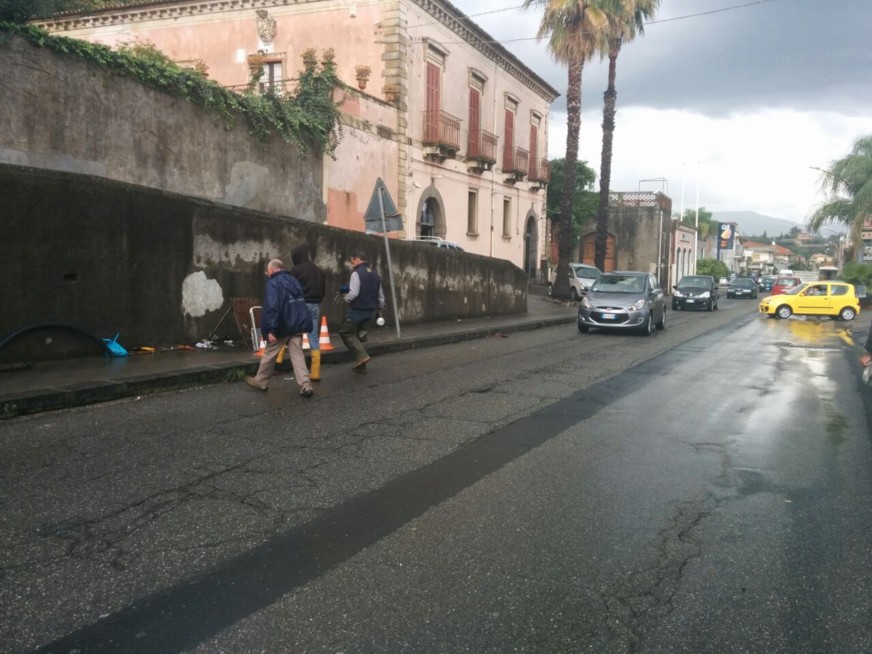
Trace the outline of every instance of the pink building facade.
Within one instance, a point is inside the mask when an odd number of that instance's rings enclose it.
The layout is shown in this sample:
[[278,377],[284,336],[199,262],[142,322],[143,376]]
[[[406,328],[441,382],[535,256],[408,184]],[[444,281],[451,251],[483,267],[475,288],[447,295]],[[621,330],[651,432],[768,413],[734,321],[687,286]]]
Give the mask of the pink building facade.
[[549,108],[557,92],[446,0],[157,0],[88,14],[68,14],[41,25],[49,31],[110,46],[147,40],[181,65],[205,65],[210,78],[226,86],[244,88],[251,82],[253,69],[260,71],[258,85],[292,88],[306,49],[334,50],[339,77],[349,86],[336,91],[343,115],[343,135],[334,159],[324,158],[322,197],[329,225],[364,232],[364,215],[378,178],[382,178],[403,220],[403,229],[391,235],[400,238],[439,237],[456,243],[468,252],[512,261],[534,278],[544,278],[550,234],[545,216],[545,194],[549,175],[547,153]]

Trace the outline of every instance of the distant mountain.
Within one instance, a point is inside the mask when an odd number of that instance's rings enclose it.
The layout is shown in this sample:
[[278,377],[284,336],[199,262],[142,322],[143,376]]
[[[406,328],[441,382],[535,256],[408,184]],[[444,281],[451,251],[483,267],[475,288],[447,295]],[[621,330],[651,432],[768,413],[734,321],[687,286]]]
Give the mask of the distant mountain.
[[740,236],[762,236],[765,232],[768,238],[772,238],[789,234],[791,229],[797,227],[802,231],[806,231],[805,225],[789,220],[763,215],[752,211],[723,211],[721,212],[713,212],[713,220],[720,222],[732,222],[737,224],[737,231]]

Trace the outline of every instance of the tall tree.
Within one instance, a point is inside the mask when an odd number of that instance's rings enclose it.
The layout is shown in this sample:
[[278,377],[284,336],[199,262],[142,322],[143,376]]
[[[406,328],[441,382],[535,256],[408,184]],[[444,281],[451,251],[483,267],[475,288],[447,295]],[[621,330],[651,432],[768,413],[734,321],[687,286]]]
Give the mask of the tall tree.
[[841,159],[830,162],[829,170],[822,171],[819,182],[822,192],[829,195],[828,199],[815,210],[808,222],[809,231],[816,232],[825,224],[836,222],[847,225],[850,229],[855,247],[855,259],[860,263],[863,259],[863,251],[862,232],[865,222],[872,219],[872,134],[857,139],[850,154]]
[[644,33],[644,20],[652,18],[661,0],[614,0],[603,7],[608,17],[608,27],[598,34],[597,45],[601,58],[609,57],[608,82],[604,95],[603,118],[603,131],[600,180],[600,194],[596,220],[595,265],[604,271],[608,232],[608,216],[611,172],[616,109],[616,63],[623,43],[632,41],[636,35]]
[[558,264],[554,296],[569,298],[569,265],[572,243],[572,209],[579,145],[582,97],[581,88],[583,64],[595,54],[596,33],[607,25],[607,15],[598,7],[604,0],[524,0],[523,7],[540,6],[544,9],[538,33],[540,39],[548,38],[548,49],[556,61],[568,67],[568,84],[566,96],[567,114],[567,141],[565,157],[565,178],[561,193],[560,216],[558,223]]

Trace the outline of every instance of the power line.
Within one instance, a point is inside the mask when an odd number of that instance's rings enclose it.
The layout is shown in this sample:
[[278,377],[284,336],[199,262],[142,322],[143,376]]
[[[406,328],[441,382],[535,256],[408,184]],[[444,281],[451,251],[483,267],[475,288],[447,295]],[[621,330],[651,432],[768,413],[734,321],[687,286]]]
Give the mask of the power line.
[[[746,2],[726,7],[669,18],[644,22],[646,26],[672,22],[727,12],[770,3],[776,0],[753,0]],[[471,18],[522,9],[525,5],[518,5],[471,14],[465,14],[465,18]],[[533,37],[521,37],[503,40],[483,40],[482,43],[497,44],[502,45],[524,41],[541,40],[537,35]],[[406,27],[410,29],[439,24],[435,21],[430,21]],[[460,44],[468,42],[466,40],[444,42],[447,44]]]

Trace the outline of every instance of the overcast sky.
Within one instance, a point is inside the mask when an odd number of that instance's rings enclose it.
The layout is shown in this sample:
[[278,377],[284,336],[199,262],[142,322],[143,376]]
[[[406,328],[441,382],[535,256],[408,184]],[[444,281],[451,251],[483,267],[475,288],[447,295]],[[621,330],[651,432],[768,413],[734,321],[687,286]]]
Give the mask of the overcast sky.
[[[611,187],[613,191],[662,190],[672,196],[674,212],[702,205],[712,211],[753,211],[802,223],[825,197],[819,191],[819,172],[810,167],[827,168],[830,162],[847,154],[858,136],[872,134],[872,0],[662,0],[657,16],[634,42],[625,45],[618,59],[617,78],[618,105]],[[544,44],[534,40],[541,10],[521,11],[521,0],[450,0],[565,96],[566,70],[552,61]],[[584,66],[580,155],[599,175],[603,94],[608,63],[595,59]],[[550,113],[549,158],[563,158],[567,139],[564,97],[555,102]],[[666,182],[640,181],[666,177]]]

